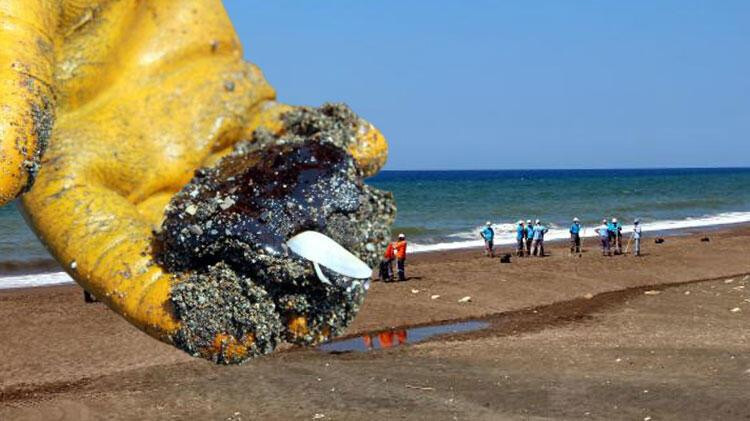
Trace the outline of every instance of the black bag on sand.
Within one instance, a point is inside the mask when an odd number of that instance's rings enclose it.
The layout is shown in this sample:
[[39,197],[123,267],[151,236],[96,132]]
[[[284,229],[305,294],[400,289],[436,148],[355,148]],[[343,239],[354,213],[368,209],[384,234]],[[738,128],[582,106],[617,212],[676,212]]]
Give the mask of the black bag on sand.
[[501,255],[500,262],[503,263],[511,263],[511,254],[507,253],[502,256]]

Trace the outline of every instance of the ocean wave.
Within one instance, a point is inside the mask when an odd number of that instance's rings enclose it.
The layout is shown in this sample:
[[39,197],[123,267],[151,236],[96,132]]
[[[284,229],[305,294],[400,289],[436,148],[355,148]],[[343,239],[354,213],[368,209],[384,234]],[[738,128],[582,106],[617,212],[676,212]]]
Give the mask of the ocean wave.
[[57,285],[70,284],[74,283],[73,279],[65,272],[56,272],[52,273],[43,273],[13,276],[0,277],[0,289],[9,289],[33,287]]
[[[716,226],[750,222],[750,212],[729,212],[719,214],[693,218],[687,218],[680,220],[642,221],[642,228],[645,233]],[[479,238],[479,231],[484,227],[480,226],[473,230],[453,234],[449,236],[458,240],[428,244],[414,243],[409,244],[409,250],[414,253],[482,247],[484,242]],[[511,245],[516,244],[515,223],[492,224],[495,231],[494,245]],[[545,240],[549,241],[569,239],[568,227],[562,228],[553,224],[549,224],[550,231],[545,235]],[[594,226],[583,226],[582,237],[595,237]],[[633,225],[623,225],[623,231],[626,235],[632,231]]]
[[38,259],[22,260],[10,260],[0,261],[0,279],[6,275],[27,274],[58,271],[60,269],[60,265],[55,260],[48,258],[36,258]]

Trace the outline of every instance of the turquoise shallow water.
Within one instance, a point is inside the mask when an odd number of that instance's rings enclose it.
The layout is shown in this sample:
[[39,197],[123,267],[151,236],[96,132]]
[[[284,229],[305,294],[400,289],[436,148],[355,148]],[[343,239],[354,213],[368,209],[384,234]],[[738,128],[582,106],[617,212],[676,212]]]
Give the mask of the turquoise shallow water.
[[[512,241],[514,224],[519,219],[543,219],[552,229],[548,239],[563,238],[567,235],[567,224],[576,215],[589,227],[588,231],[604,217],[618,217],[627,224],[635,217],[643,218],[645,230],[662,230],[750,221],[750,169],[741,169],[600,170],[484,171],[386,171],[367,181],[371,185],[394,192],[398,206],[398,215],[393,232],[405,232],[414,246],[411,250],[434,250],[478,245],[478,228],[488,220],[494,223],[499,243]],[[0,207],[0,273],[9,272],[47,271],[50,267],[49,255],[26,226],[14,205]]]

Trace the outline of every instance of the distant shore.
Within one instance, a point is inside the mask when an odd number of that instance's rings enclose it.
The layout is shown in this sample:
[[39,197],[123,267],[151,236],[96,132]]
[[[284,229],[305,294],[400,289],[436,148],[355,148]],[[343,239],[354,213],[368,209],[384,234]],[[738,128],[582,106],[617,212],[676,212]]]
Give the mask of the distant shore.
[[[35,288],[39,287],[74,284],[74,280],[67,275],[53,259],[39,259],[28,263],[31,265],[27,271],[22,261],[4,265],[0,261],[0,290],[24,288]],[[750,228],[750,222],[735,223],[663,230],[644,231],[644,244],[651,238],[660,237],[675,237],[712,234],[729,235],[738,231],[744,231]],[[432,254],[441,255],[449,251],[461,252],[484,249],[480,240],[458,247],[433,250],[422,247],[410,248],[410,255],[428,259]],[[514,253],[515,242],[496,242],[495,249],[496,253]],[[596,237],[587,234],[584,240],[584,247],[590,251],[599,247]],[[567,244],[567,238],[553,238],[546,241],[549,246]],[[625,230],[624,242],[627,243],[629,233]]]

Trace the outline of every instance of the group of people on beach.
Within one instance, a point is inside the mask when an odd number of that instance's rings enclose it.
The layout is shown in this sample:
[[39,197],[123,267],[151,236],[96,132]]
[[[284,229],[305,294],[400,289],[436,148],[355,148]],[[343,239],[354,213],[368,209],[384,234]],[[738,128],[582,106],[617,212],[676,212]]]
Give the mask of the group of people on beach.
[[[544,257],[544,236],[550,231],[538,218],[533,225],[531,220],[519,220],[516,227],[516,255],[520,257],[529,256]],[[603,256],[609,256],[616,255],[622,254],[622,226],[615,217],[609,221],[604,219],[601,225],[594,229],[600,239]],[[576,216],[569,230],[570,236],[570,254],[581,254],[582,225]],[[479,234],[484,241],[485,247],[485,256],[494,257],[494,239],[495,233],[489,220]],[[634,244],[634,256],[641,256],[641,246],[642,230],[639,219],[635,219],[631,240]]]
[[[528,256],[545,257],[544,239],[549,230],[538,218],[533,224],[531,220],[518,220],[516,228],[516,255],[520,257]],[[380,279],[385,282],[394,282],[393,264],[395,260],[397,267],[398,281],[406,281],[405,266],[407,243],[405,234],[400,233],[396,241],[388,242],[383,258],[380,263],[379,274]],[[623,228],[616,217],[610,220],[604,219],[601,225],[593,229],[599,237],[603,256],[622,255]],[[570,238],[570,254],[580,254],[582,250],[582,234],[583,228],[579,220],[576,216],[569,230]],[[494,258],[494,241],[495,233],[489,220],[479,234],[484,241],[486,255]],[[642,230],[640,220],[635,218],[631,239],[634,256],[641,256],[641,248]]]
[[[550,231],[538,218],[533,225],[531,220],[524,221],[519,219],[517,226],[516,231],[517,246],[516,251],[519,257],[528,256],[537,256],[541,257],[545,255],[544,248],[544,235]],[[494,231],[492,227],[492,223],[488,221],[485,227],[480,233],[480,237],[484,240],[485,246],[485,254],[490,257],[494,257]]]
[[[594,229],[599,237],[603,256],[612,256],[612,250],[614,247],[614,254],[618,255],[622,254],[622,226],[618,221],[616,217],[611,220],[603,219],[602,224]],[[633,251],[634,256],[641,256],[641,248],[642,228],[639,219],[634,219],[634,225],[633,232],[631,236],[631,240],[634,246]]]

